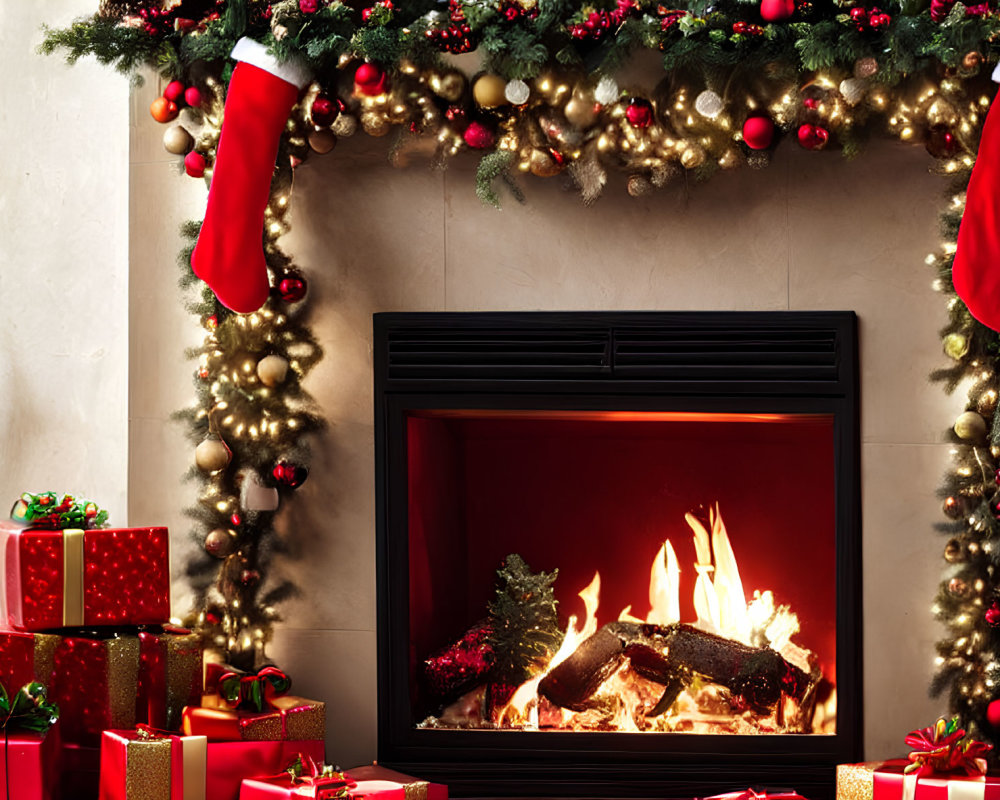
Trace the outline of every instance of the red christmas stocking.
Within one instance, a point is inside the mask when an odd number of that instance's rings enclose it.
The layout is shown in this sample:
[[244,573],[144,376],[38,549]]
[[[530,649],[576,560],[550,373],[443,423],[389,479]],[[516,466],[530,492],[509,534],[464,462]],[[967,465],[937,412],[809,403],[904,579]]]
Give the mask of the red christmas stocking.
[[[959,231],[952,273],[954,288],[975,318],[988,327],[1000,331],[1000,98],[995,98],[985,121],[977,157],[968,186],[966,204]],[[994,80],[1000,79],[1000,66],[993,74]]]
[[207,203],[206,215],[191,260],[193,272],[208,284],[222,304],[239,313],[256,311],[267,298],[270,287],[262,245],[263,222],[281,134],[299,92],[309,81],[309,75],[298,64],[277,62],[260,43],[244,38],[238,42],[231,55],[238,61],[230,83],[225,103],[224,118]]

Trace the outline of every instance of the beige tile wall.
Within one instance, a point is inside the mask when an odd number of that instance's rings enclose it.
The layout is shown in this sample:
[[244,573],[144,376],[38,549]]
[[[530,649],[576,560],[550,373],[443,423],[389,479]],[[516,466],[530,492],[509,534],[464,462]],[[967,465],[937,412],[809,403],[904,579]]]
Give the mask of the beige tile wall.
[[[283,244],[310,276],[313,328],[328,353],[308,383],[332,425],[316,446],[312,471],[284,525],[303,557],[277,566],[303,586],[302,596],[286,606],[287,623],[277,634],[271,653],[294,675],[300,690],[330,702],[329,758],[349,766],[375,757],[375,619],[371,313],[390,310],[590,309],[856,309],[860,318],[862,364],[866,751],[871,758],[901,753],[903,733],[931,721],[942,706],[926,697],[937,630],[928,613],[939,575],[941,541],[931,528],[941,515],[934,494],[948,459],[939,434],[961,408],[962,397],[946,397],[926,376],[944,361],[936,331],[945,322],[944,303],[930,288],[932,276],[922,260],[937,245],[937,212],[945,181],[928,173],[930,160],[921,148],[880,142],[853,163],[834,153],[811,154],[786,143],[768,171],[724,174],[705,185],[674,185],[651,197],[632,200],[613,176],[601,201],[585,208],[560,178],[525,181],[529,204],[498,211],[480,206],[473,192],[474,161],[463,160],[443,174],[418,167],[394,171],[384,160],[385,143],[357,137],[298,170],[291,232]],[[132,420],[131,522],[168,523],[174,531],[175,574],[181,575],[186,524],[181,512],[194,490],[178,480],[192,453],[167,416],[188,400],[191,368],[179,358],[183,344],[197,339],[197,327],[181,309],[172,267],[178,222],[201,213],[205,192],[195,181],[173,177],[173,159],[158,148],[162,130],[145,115],[152,87],[135,98],[131,214],[131,388]],[[184,586],[177,580],[174,605],[184,607]],[[807,541],[809,520],[802,520],[803,542]]]

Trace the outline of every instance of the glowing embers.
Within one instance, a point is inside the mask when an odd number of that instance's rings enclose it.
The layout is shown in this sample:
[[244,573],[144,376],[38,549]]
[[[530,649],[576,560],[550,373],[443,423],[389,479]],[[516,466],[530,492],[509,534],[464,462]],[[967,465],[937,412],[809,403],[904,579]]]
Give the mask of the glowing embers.
[[[772,591],[756,591],[748,604],[737,564],[721,515],[716,507],[710,511],[707,527],[691,513],[685,518],[693,532],[696,557],[693,599],[696,620],[681,623],[681,568],[670,540],[664,542],[651,565],[649,587],[650,611],[644,620],[631,615],[632,605],[623,609],[614,622],[599,627],[600,574],[579,594],[587,611],[583,623],[571,615],[560,645],[549,659],[539,659],[531,669],[535,674],[513,690],[507,703],[496,703],[496,687],[488,684],[470,690],[436,716],[426,718],[421,728],[474,728],[571,731],[680,732],[715,734],[836,733],[836,690],[823,674],[816,655],[791,641],[799,631],[798,617],[786,606],[776,605]],[[807,572],[788,578],[809,578]]]

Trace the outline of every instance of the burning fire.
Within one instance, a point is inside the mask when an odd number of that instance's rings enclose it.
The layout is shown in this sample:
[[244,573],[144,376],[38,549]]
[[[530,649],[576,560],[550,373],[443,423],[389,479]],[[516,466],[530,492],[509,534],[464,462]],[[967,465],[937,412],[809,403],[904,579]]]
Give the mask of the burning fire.
[[[787,730],[779,721],[801,718],[801,710],[795,700],[784,696],[772,715],[751,714],[734,715],[721,688],[709,683],[697,683],[680,693],[668,713],[654,718],[645,715],[654,706],[663,688],[631,671],[627,661],[603,684],[593,698],[597,713],[556,707],[538,695],[539,683],[598,630],[597,616],[601,579],[597,572],[589,585],[579,593],[587,612],[581,627],[576,616],[570,616],[561,646],[543,672],[520,686],[496,719],[499,727],[582,729],[604,729],[631,732],[644,730],[714,732],[731,729],[741,733]],[[772,591],[756,592],[748,604],[735,556],[718,506],[710,510],[709,531],[692,513],[684,516],[693,533],[696,556],[694,602],[697,618],[694,627],[749,646],[770,648],[807,674],[816,672],[811,654],[790,641],[799,630],[798,617],[786,606],[776,606]],[[680,622],[680,566],[670,540],[665,541],[651,564],[649,587],[650,612],[644,620],[633,616],[629,605],[618,615],[618,621],[666,626]],[[804,726],[815,733],[835,731],[835,695],[822,704]]]

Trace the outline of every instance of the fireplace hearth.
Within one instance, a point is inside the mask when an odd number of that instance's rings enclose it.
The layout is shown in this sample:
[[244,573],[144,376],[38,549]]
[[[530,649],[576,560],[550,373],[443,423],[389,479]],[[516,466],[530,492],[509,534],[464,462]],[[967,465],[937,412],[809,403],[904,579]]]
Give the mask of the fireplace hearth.
[[525,312],[375,314],[375,359],[380,763],[449,784],[455,796],[699,797],[753,785],[792,787],[813,800],[833,797],[834,765],[859,758],[861,721],[859,453],[855,316],[850,312]]

